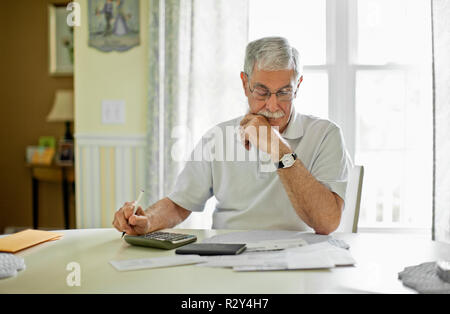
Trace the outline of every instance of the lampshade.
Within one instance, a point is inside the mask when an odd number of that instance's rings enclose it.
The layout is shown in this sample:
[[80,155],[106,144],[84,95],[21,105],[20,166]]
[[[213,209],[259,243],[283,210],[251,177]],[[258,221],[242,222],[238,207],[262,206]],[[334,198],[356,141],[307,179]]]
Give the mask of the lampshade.
[[73,102],[73,90],[57,90],[56,93],[54,102],[53,107],[51,111],[47,117],[47,122],[60,122],[73,121],[74,117]]

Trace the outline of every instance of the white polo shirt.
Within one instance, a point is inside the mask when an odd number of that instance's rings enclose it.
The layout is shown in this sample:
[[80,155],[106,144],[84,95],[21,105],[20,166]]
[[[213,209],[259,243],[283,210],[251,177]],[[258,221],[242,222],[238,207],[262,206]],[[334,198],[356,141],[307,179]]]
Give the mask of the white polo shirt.
[[[240,141],[239,132],[232,132],[238,128],[243,116],[220,124],[205,134],[192,153],[191,160],[186,162],[185,167],[178,176],[173,190],[168,196],[173,202],[190,211],[203,211],[206,201],[214,195],[218,201],[213,214],[213,229],[268,229],[310,231],[311,230],[296,213],[280,180],[275,168],[268,155],[252,147],[250,151],[246,150]],[[281,134],[311,174],[331,191],[337,193],[341,198],[345,199],[349,162],[342,133],[339,127],[330,121],[297,113],[294,108],[286,130]]]

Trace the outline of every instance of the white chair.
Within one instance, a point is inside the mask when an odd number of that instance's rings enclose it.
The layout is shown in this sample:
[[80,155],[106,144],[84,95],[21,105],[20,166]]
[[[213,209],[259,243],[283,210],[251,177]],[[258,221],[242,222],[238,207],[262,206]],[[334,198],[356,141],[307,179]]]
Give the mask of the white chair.
[[357,233],[357,228],[358,224],[360,207],[362,188],[364,172],[364,166],[354,166],[349,171],[348,180],[345,198],[345,207],[341,217],[341,222],[336,232]]

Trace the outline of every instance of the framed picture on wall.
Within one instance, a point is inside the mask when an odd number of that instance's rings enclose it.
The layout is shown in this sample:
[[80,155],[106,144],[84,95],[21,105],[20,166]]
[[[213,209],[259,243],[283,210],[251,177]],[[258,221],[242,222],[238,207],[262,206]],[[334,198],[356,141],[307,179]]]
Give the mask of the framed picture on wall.
[[88,0],[89,40],[89,46],[104,52],[118,51],[123,52],[140,45],[140,17],[139,0]]
[[66,10],[68,4],[48,4],[48,11],[49,41],[49,71],[50,75],[61,76],[73,76],[74,54],[73,28],[67,24],[67,17],[70,12]]

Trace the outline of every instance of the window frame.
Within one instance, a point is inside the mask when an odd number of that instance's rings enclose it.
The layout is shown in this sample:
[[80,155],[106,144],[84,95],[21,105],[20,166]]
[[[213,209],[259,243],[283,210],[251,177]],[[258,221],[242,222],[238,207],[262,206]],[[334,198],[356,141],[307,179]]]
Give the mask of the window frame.
[[[357,62],[358,38],[358,13],[357,0],[326,0],[326,65],[304,65],[305,72],[314,71],[326,71],[328,75],[328,118],[338,124],[342,129],[348,152],[353,161],[355,160],[357,135],[356,106],[356,80],[357,72],[363,70],[409,70],[417,68],[411,65],[391,63],[381,65],[361,64]],[[431,221],[429,228],[409,227],[400,224],[396,225],[389,222],[381,222],[379,226],[361,227],[357,229],[361,232],[371,232],[412,233],[420,235],[431,235]]]

